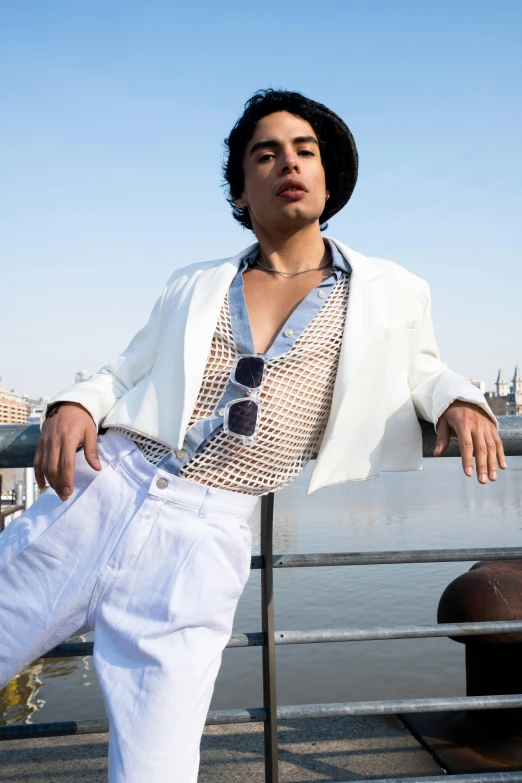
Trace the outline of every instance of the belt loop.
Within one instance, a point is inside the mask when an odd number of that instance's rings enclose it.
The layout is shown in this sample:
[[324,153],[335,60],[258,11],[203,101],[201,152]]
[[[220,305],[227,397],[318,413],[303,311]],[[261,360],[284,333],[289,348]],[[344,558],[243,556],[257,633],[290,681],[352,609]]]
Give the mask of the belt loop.
[[206,491],[204,499],[199,511],[198,516],[201,518],[207,518],[207,508],[211,498],[216,492],[215,488],[211,487],[207,487],[207,491]]
[[117,470],[120,466],[121,462],[135,450],[132,448],[126,449],[121,450],[111,462],[112,467]]

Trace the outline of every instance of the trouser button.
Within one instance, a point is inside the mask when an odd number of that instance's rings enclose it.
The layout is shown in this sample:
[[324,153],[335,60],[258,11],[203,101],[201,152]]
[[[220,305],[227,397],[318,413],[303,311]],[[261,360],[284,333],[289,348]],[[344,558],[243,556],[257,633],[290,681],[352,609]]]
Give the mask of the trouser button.
[[158,489],[166,489],[168,485],[168,481],[164,478],[161,478],[157,480],[156,485]]

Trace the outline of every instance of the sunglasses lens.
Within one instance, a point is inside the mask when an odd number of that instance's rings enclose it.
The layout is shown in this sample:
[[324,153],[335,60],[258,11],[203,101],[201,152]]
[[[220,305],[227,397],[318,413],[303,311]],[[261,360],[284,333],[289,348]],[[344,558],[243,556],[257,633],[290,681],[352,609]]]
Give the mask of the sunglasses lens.
[[261,357],[249,356],[239,358],[235,371],[235,380],[244,386],[253,389],[258,388],[262,383],[265,360]]
[[229,409],[228,420],[228,429],[235,434],[249,437],[254,434],[256,426],[258,411],[258,406],[256,402],[252,400],[243,400],[232,404]]

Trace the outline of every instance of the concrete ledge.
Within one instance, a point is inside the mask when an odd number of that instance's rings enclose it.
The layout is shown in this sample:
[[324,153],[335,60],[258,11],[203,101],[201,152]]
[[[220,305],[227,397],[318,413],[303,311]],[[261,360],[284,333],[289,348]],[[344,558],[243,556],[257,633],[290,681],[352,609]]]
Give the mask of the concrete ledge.
[[[442,775],[440,768],[396,717],[363,717],[286,720],[279,723],[280,783],[306,783],[310,781],[346,781],[373,778]],[[107,735],[86,735],[34,740],[16,740],[0,743],[0,776],[2,783],[102,783],[107,781]],[[263,744],[262,723],[206,727],[201,746],[201,765],[198,783],[264,783]]]

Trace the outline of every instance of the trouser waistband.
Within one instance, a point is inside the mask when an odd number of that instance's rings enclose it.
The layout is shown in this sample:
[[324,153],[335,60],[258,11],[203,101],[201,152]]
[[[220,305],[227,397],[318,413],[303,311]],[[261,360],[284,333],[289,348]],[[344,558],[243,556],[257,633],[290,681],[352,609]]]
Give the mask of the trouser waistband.
[[109,429],[101,436],[103,443],[132,478],[147,488],[150,494],[161,499],[199,510],[199,516],[206,516],[209,512],[247,518],[252,514],[259,500],[258,496],[243,494],[219,488],[209,487],[175,475],[155,466],[147,460],[136,444],[131,440],[113,429]]

